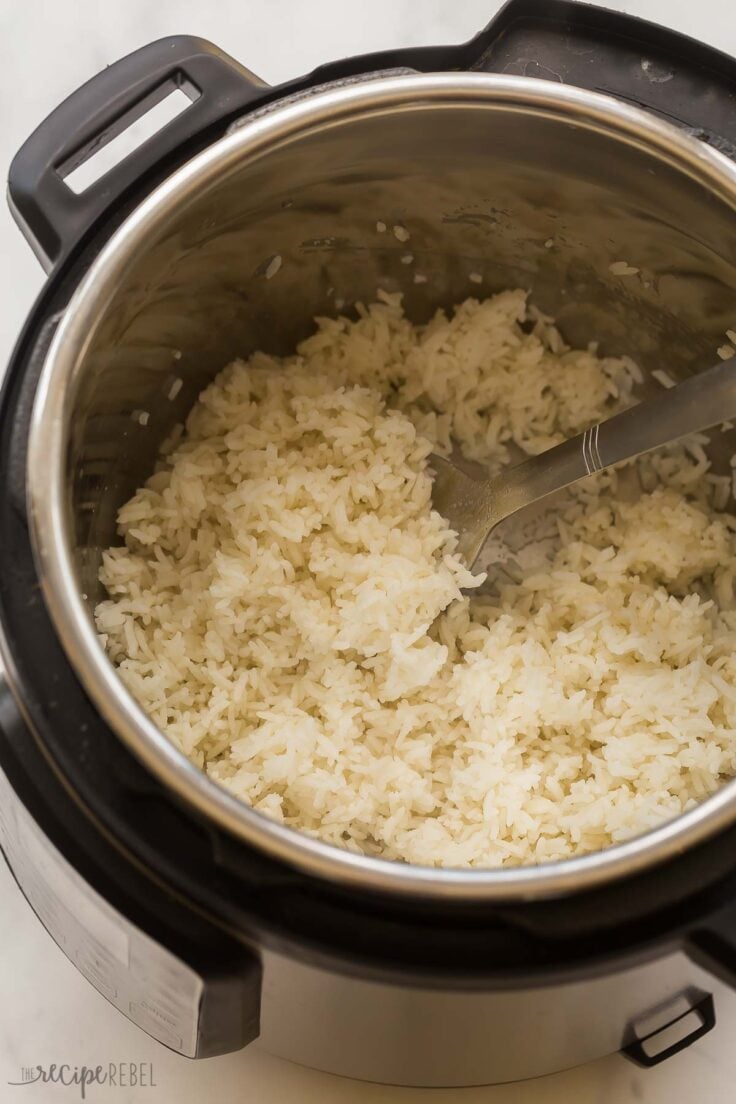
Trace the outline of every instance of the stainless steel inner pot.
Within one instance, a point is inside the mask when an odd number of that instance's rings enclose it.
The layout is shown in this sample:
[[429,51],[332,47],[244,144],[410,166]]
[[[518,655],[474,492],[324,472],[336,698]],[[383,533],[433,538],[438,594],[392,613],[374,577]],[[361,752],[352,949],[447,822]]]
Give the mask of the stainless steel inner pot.
[[[103,717],[152,771],[198,809],[243,840],[327,879],[408,894],[514,899],[573,892],[650,865],[708,836],[736,818],[736,783],[732,782],[697,808],[624,845],[556,864],[508,870],[437,870],[352,855],[275,824],[216,786],[177,751],[128,695],[96,638],[90,611],[98,595],[99,550],[116,541],[115,512],[151,471],[159,445],[211,377],[233,357],[259,349],[285,354],[311,329],[313,318],[374,297],[377,288],[404,291],[408,314],[417,321],[468,296],[518,286],[530,289],[534,303],[555,315],[566,338],[575,345],[599,338],[603,352],[632,354],[646,373],[658,367],[679,378],[711,364],[736,316],[736,165],[682,132],[616,100],[544,81],[477,74],[398,75],[325,89],[253,114],[163,183],[121,226],[79,285],[56,332],[37,393],[29,448],[28,485],[34,545],[48,606],[72,664]],[[712,456],[717,469],[727,471],[734,444],[729,433]],[[639,270],[635,276],[616,276],[609,267],[621,259]],[[410,239],[402,243],[391,230],[405,226]],[[177,377],[184,385],[173,401],[168,396]],[[483,275],[482,287],[468,280],[471,272]]]

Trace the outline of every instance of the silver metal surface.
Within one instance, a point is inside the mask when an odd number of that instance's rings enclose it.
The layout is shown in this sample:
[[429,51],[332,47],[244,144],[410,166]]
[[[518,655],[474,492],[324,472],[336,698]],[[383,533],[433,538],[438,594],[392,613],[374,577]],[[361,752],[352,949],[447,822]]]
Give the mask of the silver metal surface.
[[264,974],[259,1045],[270,1052],[308,1066],[359,1079],[414,1086],[462,1086],[498,1083],[549,1074],[617,1051],[635,1035],[661,1029],[705,993],[715,993],[718,1008],[736,1000],[734,994],[678,951],[665,952],[661,958],[610,970],[604,974],[532,987],[523,983],[498,989],[455,990],[393,986],[379,981],[341,976],[266,950],[263,956]]
[[[599,853],[551,865],[488,871],[446,870],[405,865],[350,854],[281,826],[237,801],[187,761],[136,705],[104,654],[91,621],[100,551],[115,540],[115,511],[150,472],[160,443],[213,375],[234,355],[288,351],[310,330],[312,318],[375,296],[376,289],[403,290],[408,314],[416,321],[479,290],[468,275],[480,272],[484,294],[510,286],[528,287],[537,306],[554,315],[571,344],[600,340],[605,353],[631,353],[646,372],[665,364],[676,379],[709,366],[736,309],[736,168],[725,157],[651,116],[606,97],[544,81],[477,74],[400,76],[326,92],[263,115],[212,145],[162,184],[124,223],[82,279],[53,341],[37,392],[29,447],[28,484],[33,541],[46,601],[70,661],[103,717],[157,777],[217,824],[273,856],[331,881],[429,897],[520,899],[571,893],[647,867],[709,836],[736,818],[736,788],[732,782],[701,805],[637,839]],[[639,273],[626,279],[612,274],[610,265],[623,259]],[[723,455],[713,457],[726,470],[734,441],[724,438]],[[411,239],[399,242],[390,227],[405,225]],[[177,377],[184,383],[174,402],[167,398]],[[283,261],[275,277],[266,278],[275,255]],[[387,234],[376,233],[378,219],[390,226]],[[414,264],[400,263],[409,250]]]
[[[574,980],[552,979],[549,985],[516,984],[500,988],[480,987],[451,989],[395,983],[334,972],[264,948],[260,1032],[257,1045],[274,1054],[305,1065],[353,1078],[415,1086],[457,1086],[490,1084],[547,1074],[618,1050],[632,1035],[660,1029],[706,993],[716,993],[718,1010],[736,998],[729,989],[679,951],[665,951],[660,958]],[[90,983],[136,1025],[165,1045],[189,1057],[199,1057],[200,1020],[206,982],[183,961],[149,937],[101,897],[58,852],[18,801],[4,774],[0,770],[0,846],[23,893],[54,940]]]
[[137,1026],[178,1053],[194,1058],[198,1054],[199,1021],[205,982],[192,968],[129,921],[91,887],[48,840],[15,795],[4,773],[0,770],[0,846],[23,893],[54,940],[91,984]]
[[638,404],[540,454],[533,456],[492,478],[477,478],[467,474],[449,460],[433,454],[431,461],[435,474],[432,492],[433,506],[458,534],[457,551],[469,568],[473,567],[491,531],[503,520],[603,469],[634,458],[684,437],[710,428],[736,417],[736,358],[732,357],[667,390],[655,398]]

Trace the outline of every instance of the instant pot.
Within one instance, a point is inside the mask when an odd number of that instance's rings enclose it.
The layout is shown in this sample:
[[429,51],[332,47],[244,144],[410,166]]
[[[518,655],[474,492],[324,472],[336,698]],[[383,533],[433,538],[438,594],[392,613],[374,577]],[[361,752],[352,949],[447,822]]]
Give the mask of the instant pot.
[[[710,1031],[736,977],[736,782],[650,833],[596,854],[544,866],[489,870],[423,868],[353,854],[276,824],[221,790],[183,757],[131,699],[102,650],[92,624],[100,551],[115,541],[115,512],[152,469],[158,448],[214,374],[236,355],[289,352],[318,315],[348,311],[380,289],[403,291],[408,314],[417,321],[478,291],[525,286],[574,345],[600,339],[602,349],[680,378],[710,365],[736,310],[736,62],[704,45],[627,16],[558,0],[512,0],[486,29],[466,45],[387,52],[330,64],[284,86],[270,87],[206,41],[179,36],[152,43],[106,69],[59,106],[28,140],[11,165],[8,196],[15,218],[50,275],[8,366],[0,412],[0,626],[4,673],[0,698],[0,841],[23,894],[60,947],[103,995],[147,1033],[189,1058],[222,1054],[258,1040],[267,1050],[311,1066],[354,1077],[410,1085],[467,1085],[537,1076],[619,1050],[643,1066],[658,1063]],[[80,194],[64,181],[74,169],[176,87],[187,93],[191,106]],[[727,471],[736,442],[726,433],[711,455],[715,471]]]

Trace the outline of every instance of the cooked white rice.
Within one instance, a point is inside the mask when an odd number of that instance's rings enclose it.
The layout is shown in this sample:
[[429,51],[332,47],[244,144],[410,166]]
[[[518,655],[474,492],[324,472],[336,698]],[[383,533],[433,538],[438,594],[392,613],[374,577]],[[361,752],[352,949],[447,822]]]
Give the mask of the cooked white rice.
[[430,451],[458,443],[465,455],[497,470],[517,452],[538,453],[627,403],[639,373],[633,362],[566,348],[554,326],[514,290],[480,303],[473,299],[417,328],[404,319],[399,295],[358,310],[359,320],[323,319],[295,356],[281,361],[260,353],[226,368],[203,394],[150,480],[119,513],[124,544],[105,553],[100,577],[111,597],[96,608],[97,626],[128,688],[173,742],[218,782],[268,816],[351,850],[422,864],[496,866],[560,859],[621,841],[687,809],[736,772],[736,619],[733,589],[734,517],[715,510],[731,480],[709,475],[702,437],[586,483],[560,509],[557,540],[547,564],[486,596],[461,596],[479,584],[453,555],[454,537],[431,507]]

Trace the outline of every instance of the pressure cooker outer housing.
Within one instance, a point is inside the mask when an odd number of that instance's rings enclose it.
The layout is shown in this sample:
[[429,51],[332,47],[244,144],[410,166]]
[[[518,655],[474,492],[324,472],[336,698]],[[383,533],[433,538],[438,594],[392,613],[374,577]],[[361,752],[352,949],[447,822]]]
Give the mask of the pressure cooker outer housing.
[[[578,102],[553,84],[565,82],[642,104],[730,157],[736,138],[734,61],[679,36],[584,5],[515,1],[483,33],[466,46],[412,51],[340,62],[281,89],[270,89],[208,44],[192,39],[162,40],[112,67],[69,101],[29,139],[10,171],[9,196],[17,218],[52,274],[21,338],[5,384],[0,422],[0,458],[8,479],[0,510],[3,539],[0,602],[4,660],[14,701],[5,696],[0,713],[0,763],[23,803],[95,884],[116,896],[104,873],[115,854],[141,924],[174,931],[192,948],[203,934],[170,903],[154,917],[144,906],[148,876],[167,885],[219,928],[223,958],[251,985],[254,961],[261,955],[298,956],[321,971],[399,986],[502,991],[622,972],[683,948],[692,961],[731,981],[736,967],[736,829],[729,814],[687,846],[670,848],[657,862],[578,887],[572,881],[539,895],[531,882],[490,896],[438,892],[432,883],[396,894],[390,880],[328,879],[317,864],[299,866],[216,823],[141,761],[106,724],[63,647],[46,575],[48,530],[35,521],[36,561],[32,555],[27,512],[28,437],[42,371],[74,320],[66,308],[117,225],[138,217],[145,194],[234,125],[232,147],[252,123],[311,108],[321,95],[361,96],[376,85],[374,109],[360,122],[355,156],[316,194],[314,173],[334,155],[334,127],[325,127],[312,159],[288,162],[291,134],[283,142],[284,169],[304,168],[302,204],[296,170],[268,176],[268,149],[245,200],[237,173],[196,215],[173,220],[154,242],[146,266],[130,281],[99,331],[69,442],[78,578],[93,601],[97,550],[112,538],[115,510],[152,463],[156,444],[205,382],[196,364],[215,370],[238,351],[245,327],[250,345],[285,352],[316,313],[330,311],[329,297],[367,297],[377,285],[402,288],[413,316],[461,298],[467,273],[481,265],[488,289],[533,284],[538,301],[558,315],[574,341],[602,333],[614,353],[635,350],[646,367],[660,363],[663,310],[668,316],[668,364],[684,373],[706,363],[733,315],[736,257],[728,229],[728,199],[680,172],[678,199],[685,221],[674,219],[661,192],[679,174],[651,160],[644,140],[631,139],[628,165],[591,129],[583,153],[575,154],[575,132],[587,119],[563,118],[552,145],[544,99]],[[83,159],[102,131],[110,134],[150,105],[171,79],[200,93],[172,127],[79,197],[69,198],[58,175]],[[544,180],[532,158],[523,173],[488,178],[473,94],[515,109],[491,150],[508,161],[531,148],[517,132],[523,109],[563,185]],[[401,132],[389,109],[410,85],[419,112],[434,96],[436,152],[420,157],[421,128]],[[659,286],[631,291],[606,274],[605,257],[650,268]],[[252,243],[237,204],[256,205],[259,187],[271,202]],[[430,275],[427,285],[402,285],[401,255],[409,250]],[[411,228],[410,242],[377,241],[372,229],[379,217]],[[425,70],[510,73],[493,88],[484,79],[414,77]],[[214,278],[196,311],[186,286],[196,269]],[[165,405],[158,391],[174,371],[186,381],[178,404]],[[148,398],[154,432],[145,435],[129,415]],[[634,204],[605,191],[605,178],[624,180],[637,196]],[[416,168],[406,196],[400,196],[398,151]],[[284,259],[278,278],[267,282],[264,272],[275,253]],[[442,164],[465,149],[477,152],[449,173]],[[297,210],[303,223],[296,234],[279,234]],[[383,158],[380,186],[364,152]],[[197,310],[209,314],[211,333],[198,332]],[[123,434],[129,445],[116,455],[111,443]],[[560,295],[559,263],[566,265],[565,295]],[[586,210],[575,235],[569,218]],[[88,818],[105,832],[84,831]],[[278,324],[289,313],[293,329]]]

